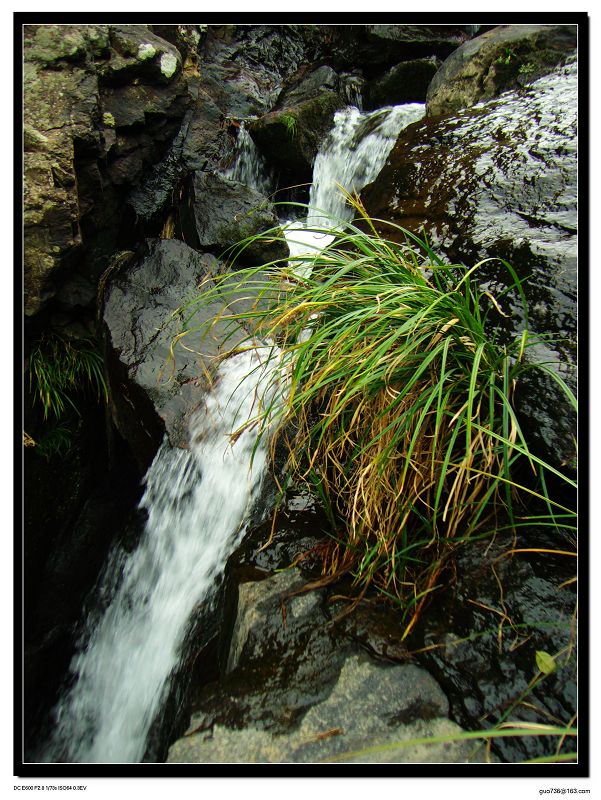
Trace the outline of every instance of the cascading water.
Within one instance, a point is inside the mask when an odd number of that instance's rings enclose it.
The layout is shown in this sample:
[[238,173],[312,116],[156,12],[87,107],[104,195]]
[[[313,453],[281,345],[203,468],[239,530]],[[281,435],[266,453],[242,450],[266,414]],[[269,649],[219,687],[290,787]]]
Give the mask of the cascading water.
[[275,184],[275,176],[265,159],[256,146],[247,130],[244,122],[241,121],[237,136],[235,156],[231,166],[222,173],[225,178],[243,183],[261,193],[268,195],[273,191]]
[[256,403],[267,387],[272,367],[270,357],[277,358],[276,348],[268,348],[268,357],[255,351],[242,352],[224,362],[219,372],[219,378],[202,411],[193,419],[190,430],[190,450],[174,449],[164,442],[146,476],[146,490],[140,505],[149,513],[143,540],[125,566],[123,578],[107,610],[70,668],[78,676],[75,686],[58,707],[55,737],[43,760],[54,760],[59,752],[61,759],[79,762],[136,762],[143,758],[148,731],[158,709],[171,671],[177,663],[191,610],[211,592],[227,558],[244,532],[244,523],[259,493],[266,462],[266,445],[259,446],[251,460],[257,434],[246,428],[232,445],[229,435],[257,413]]
[[[370,113],[363,113],[353,106],[341,110],[336,113],[333,128],[327,137],[315,160],[312,186],[310,192],[308,225],[335,227],[337,221],[349,221],[353,214],[352,208],[348,206],[338,186],[351,193],[358,192],[377,177],[401,130],[424,116],[425,108],[423,104],[414,103],[400,106],[386,107]],[[328,216],[320,215],[324,211]]]
[[[267,459],[267,440],[256,447],[256,432],[249,428],[234,436],[230,435],[254,415],[265,392],[285,392],[286,379],[273,380],[273,369],[285,370],[276,347],[267,346],[243,352],[221,363],[213,389],[190,425],[190,450],[176,450],[164,442],[146,476],[146,489],[141,503],[149,515],[141,543],[128,558],[113,557],[100,590],[110,600],[102,618],[88,620],[89,629],[71,666],[76,682],[55,709],[55,732],[40,761],[137,762],[144,757],[149,730],[169,689],[170,677],[177,667],[192,612],[197,605],[210,597],[227,559],[243,535],[251,509],[258,499]],[[412,105],[362,115],[355,107],[337,113],[334,128],[316,159],[311,204],[343,220],[351,215],[335,185],[358,191],[378,174],[401,128],[424,115],[424,106]],[[310,230],[310,224],[333,228],[334,224],[315,215],[304,226],[298,222],[285,228],[292,256],[323,248],[334,236]],[[235,166],[231,175],[258,188],[267,179],[253,146],[248,146],[247,133],[241,128],[240,159],[246,162]],[[110,570],[123,571],[120,579]]]

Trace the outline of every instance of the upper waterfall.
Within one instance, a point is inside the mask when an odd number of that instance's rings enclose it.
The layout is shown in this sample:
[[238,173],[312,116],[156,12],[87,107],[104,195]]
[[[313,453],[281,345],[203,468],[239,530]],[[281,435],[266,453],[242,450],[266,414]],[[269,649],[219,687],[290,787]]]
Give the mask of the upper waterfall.
[[[362,188],[375,179],[383,166],[402,129],[425,116],[425,108],[423,104],[414,103],[405,105],[388,107],[372,112],[362,112],[351,106],[336,112],[334,126],[326,138],[315,160],[309,203],[311,210],[307,224],[334,228],[336,220],[349,221],[352,217],[352,212],[339,188],[351,193],[359,192]],[[325,212],[326,217],[318,212]]]

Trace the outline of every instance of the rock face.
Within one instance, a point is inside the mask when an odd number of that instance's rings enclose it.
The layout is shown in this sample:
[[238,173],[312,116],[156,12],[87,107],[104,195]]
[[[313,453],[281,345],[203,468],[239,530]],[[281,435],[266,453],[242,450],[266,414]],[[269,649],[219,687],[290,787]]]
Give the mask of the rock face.
[[[225,324],[201,341],[192,335],[186,340],[187,347],[176,346],[172,357],[173,339],[181,330],[179,316],[173,316],[177,309],[197,296],[199,283],[218,270],[218,263],[212,255],[197,252],[179,240],[149,240],[138,255],[127,254],[114,262],[105,293],[103,319],[105,329],[113,419],[122,436],[129,442],[142,468],[147,469],[166,431],[173,446],[188,446],[187,418],[200,403],[206,390],[213,359],[219,351],[225,332],[233,332]],[[222,306],[216,303],[203,311],[204,317],[195,320],[198,324],[217,315]],[[237,335],[228,340],[228,349],[247,336],[240,328]]]
[[577,45],[577,30],[575,25],[504,25],[493,29],[464,44],[451,54],[434,77],[428,89],[427,98],[427,116],[433,116],[456,112],[480,101],[492,98],[510,89],[528,84],[551,71],[575,52]]
[[[474,265],[483,258],[503,258],[513,265],[523,282],[529,309],[529,329],[544,340],[529,352],[528,358],[549,364],[575,391],[576,312],[576,66],[573,61],[525,87],[458,113],[456,117],[430,118],[405,129],[378,178],[361,195],[371,216],[389,220],[418,234],[424,228],[432,245],[451,260]],[[556,465],[572,464],[574,456],[574,411],[552,378],[543,376],[531,387],[524,381],[520,397],[525,432],[540,455]],[[482,285],[499,297],[510,281],[500,261],[484,263],[477,274]],[[525,322],[518,297],[505,297],[500,302],[511,321],[498,317],[510,336],[520,333]],[[383,228],[383,234],[395,238],[394,230]]]
[[58,291],[64,308],[93,303],[97,279],[116,248],[125,193],[138,181],[146,167],[160,159],[165,145],[174,136],[190,99],[187,79],[181,75],[181,56],[175,48],[142,25],[88,25],[82,26],[26,25],[24,37],[25,221],[25,311],[29,316],[38,313]]
[[229,180],[219,175],[196,171],[186,184],[180,208],[181,237],[197,249],[214,251],[217,256],[246,238],[271,230],[275,231],[271,242],[262,240],[245,247],[238,260],[245,266],[260,266],[276,259],[284,259],[290,254],[272,204],[255,190],[237,181]]
[[[286,762],[307,763],[325,760],[358,761],[477,761],[472,745],[412,745],[409,740],[420,736],[453,735],[461,728],[447,719],[447,700],[430,676],[412,664],[384,664],[336,643],[336,626],[329,625],[323,604],[323,590],[298,594],[305,582],[297,570],[288,570],[260,582],[239,585],[238,612],[229,649],[226,677],[218,684],[206,687],[197,711],[193,716],[187,734],[171,747],[167,762]],[[382,753],[356,753],[375,746],[384,746]]]

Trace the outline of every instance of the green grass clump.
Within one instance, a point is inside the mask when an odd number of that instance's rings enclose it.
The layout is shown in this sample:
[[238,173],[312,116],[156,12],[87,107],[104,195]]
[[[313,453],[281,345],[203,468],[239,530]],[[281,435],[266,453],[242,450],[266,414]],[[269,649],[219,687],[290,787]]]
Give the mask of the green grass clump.
[[34,403],[41,406],[44,420],[51,418],[59,421],[69,409],[79,414],[76,401],[78,395],[91,391],[100,399],[108,400],[107,388],[103,370],[103,360],[93,341],[88,338],[69,338],[57,333],[45,334],[34,346],[29,357],[30,390]]
[[295,116],[289,113],[281,114],[280,121],[285,127],[288,134],[291,138],[295,138],[297,131],[297,120]]
[[[336,525],[325,570],[328,581],[350,572],[360,594],[373,585],[401,604],[407,634],[440,578],[441,572],[456,547],[475,535],[489,534],[501,526],[525,524],[520,514],[522,498],[544,502],[547,524],[567,526],[573,513],[548,497],[544,475],[574,483],[530,452],[513,407],[514,390],[525,370],[537,368],[523,360],[525,350],[534,340],[528,335],[526,301],[520,281],[509,263],[499,260],[521,305],[525,328],[512,343],[502,343],[488,317],[502,312],[503,299],[478,288],[478,268],[444,264],[425,242],[405,230],[405,245],[384,240],[365,214],[359,224],[345,223],[336,229],[333,242],[320,252],[266,265],[261,271],[244,269],[225,275],[184,310],[184,336],[194,332],[193,317],[199,305],[226,297],[221,322],[228,319],[252,329],[248,347],[258,340],[278,344],[289,381],[289,393],[276,393],[277,400],[266,402],[258,419],[249,421],[264,436],[268,420],[275,429],[274,441],[286,440],[289,479],[309,484],[322,497]],[[240,312],[226,300],[243,292],[257,299],[250,311]],[[243,261],[244,250],[257,236],[232,249],[231,258]],[[568,388],[557,378],[563,390],[575,401]],[[530,476],[524,483],[515,477],[524,473]]]

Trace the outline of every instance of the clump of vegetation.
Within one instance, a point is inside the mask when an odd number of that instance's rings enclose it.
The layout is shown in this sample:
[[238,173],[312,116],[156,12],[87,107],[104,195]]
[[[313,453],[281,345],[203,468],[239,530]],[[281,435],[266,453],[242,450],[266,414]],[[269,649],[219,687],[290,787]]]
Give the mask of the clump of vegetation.
[[[478,287],[477,266],[445,265],[424,241],[404,230],[405,244],[384,240],[364,213],[361,230],[354,222],[322,233],[334,234],[332,242],[322,251],[268,264],[261,271],[245,269],[224,275],[184,309],[184,336],[194,331],[193,322],[198,305],[243,293],[257,296],[252,310],[242,312],[226,302],[221,317],[251,328],[248,348],[258,341],[276,343],[288,381],[287,391],[265,394],[277,398],[264,403],[259,417],[245,424],[257,426],[258,438],[274,430],[273,442],[285,440],[288,454],[287,474],[293,482],[310,484],[330,510],[333,523],[332,544],[324,563],[324,583],[350,572],[360,595],[371,585],[399,604],[407,636],[425,603],[439,584],[440,574],[457,547],[475,536],[494,535],[496,528],[528,524],[524,501],[542,501],[546,510],[536,516],[537,524],[568,525],[573,513],[548,495],[549,474],[573,486],[574,482],[531,452],[511,402],[521,375],[527,370],[541,368],[526,362],[523,354],[534,341],[527,329],[528,316],[524,291],[512,266],[500,260],[516,297],[521,301],[525,329],[509,344],[497,333],[489,318],[501,311],[503,300]],[[253,236],[230,253],[235,261],[257,237]],[[548,370],[576,405],[568,387],[552,371]],[[280,381],[282,369],[274,369],[273,380]]]
[[103,360],[93,340],[89,338],[75,338],[53,332],[42,336],[32,349],[29,358],[29,387],[34,406],[40,407],[45,425],[44,431],[34,440],[26,434],[28,444],[33,443],[39,453],[46,457],[68,450],[70,441],[70,429],[66,419],[70,412],[79,417],[78,401],[82,396],[91,393],[100,401],[109,399],[103,369]]
[[289,136],[293,139],[295,138],[297,131],[297,120],[295,116],[289,113],[281,114],[280,121],[285,127]]

